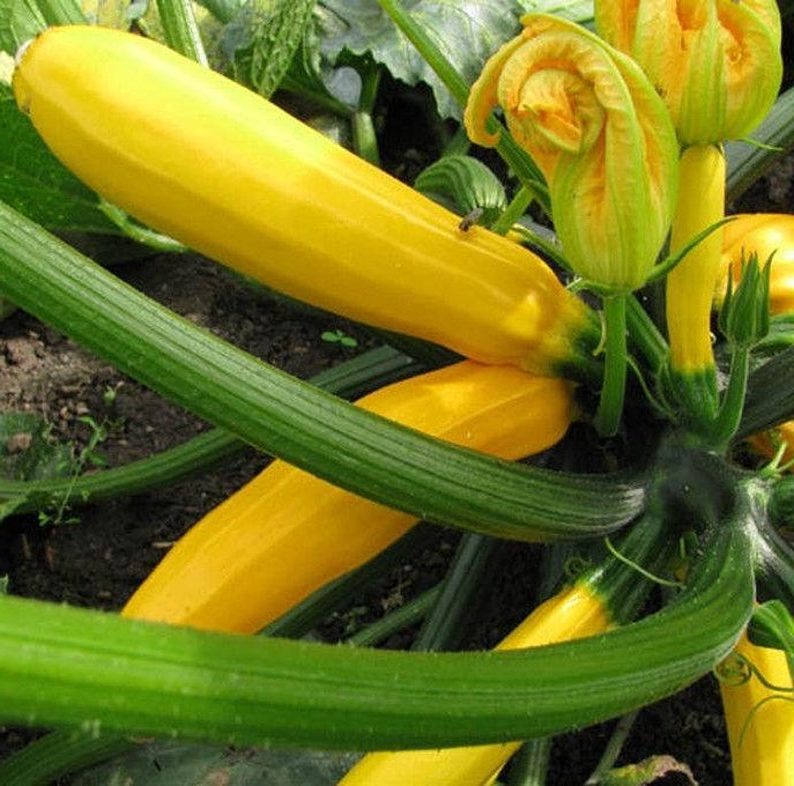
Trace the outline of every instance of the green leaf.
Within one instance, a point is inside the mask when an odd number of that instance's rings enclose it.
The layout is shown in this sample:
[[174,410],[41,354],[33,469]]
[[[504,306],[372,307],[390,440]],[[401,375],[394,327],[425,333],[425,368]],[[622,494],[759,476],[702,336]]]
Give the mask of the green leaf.
[[234,69],[237,80],[250,85],[260,94],[269,98],[278,87],[289,69],[295,55],[303,42],[316,0],[278,0],[267,2],[252,0],[246,7],[242,16],[246,25],[249,39],[246,45],[237,49],[234,56]]
[[136,378],[209,421],[228,429],[256,446],[345,489],[428,520],[455,525],[498,536],[529,540],[563,537],[591,537],[616,530],[636,516],[646,501],[643,477],[565,474],[503,461],[437,440],[345,403],[259,361],[165,309],[7,207],[0,205],[0,291],[31,313],[68,334]]
[[46,27],[46,22],[37,5],[35,0],[0,0],[0,49],[13,56],[21,44],[32,38]]
[[334,786],[354,762],[355,755],[322,752],[220,748],[164,742],[143,746],[117,760],[82,773],[71,781],[73,786],[106,786],[110,784],[124,784],[128,786],[208,786],[213,783],[228,786],[287,786]]
[[516,0],[526,13],[543,13],[550,14],[582,24],[589,24],[593,22],[594,13],[593,0]]
[[0,198],[33,220],[53,230],[115,234],[120,232],[100,210],[98,196],[67,171],[46,147],[28,119],[17,108],[10,89],[7,85],[0,84]]
[[33,413],[17,412],[0,413],[0,475],[10,479],[31,481],[67,477],[71,462],[71,456],[68,446],[57,444],[49,438],[49,429],[45,421]]
[[469,156],[448,155],[421,171],[415,182],[415,188],[426,195],[437,198],[445,204],[452,204],[454,209],[460,214],[466,216],[478,210],[482,210],[481,221],[486,226],[490,226],[507,207],[507,199],[503,186],[490,169],[477,159]]
[[[321,0],[318,4],[323,53],[333,62],[345,49],[356,55],[371,54],[374,59],[385,66],[393,76],[410,85],[425,82],[432,87],[440,116],[461,119],[460,107],[413,46],[381,9],[377,0]],[[470,84],[477,78],[487,58],[518,30],[516,2],[511,0],[406,0],[403,5],[432,38],[450,61]]]

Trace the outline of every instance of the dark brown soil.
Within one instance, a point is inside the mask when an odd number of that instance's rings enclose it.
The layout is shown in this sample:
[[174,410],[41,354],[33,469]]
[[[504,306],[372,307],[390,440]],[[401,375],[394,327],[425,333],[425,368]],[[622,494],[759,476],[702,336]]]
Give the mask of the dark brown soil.
[[[34,515],[5,521],[0,529],[0,575],[9,575],[11,593],[109,610],[118,609],[165,551],[194,521],[260,470],[268,459],[249,451],[206,473],[161,490],[97,504],[75,511],[79,521],[41,527]],[[0,323],[0,411],[38,412],[51,424],[56,438],[79,445],[89,438],[89,429],[77,418],[87,414],[107,426],[108,435],[99,450],[113,467],[183,442],[207,426],[90,355],[49,328],[20,312]],[[366,335],[335,317],[301,310],[251,287],[208,261],[187,256],[142,258],[116,269],[121,276],[174,310],[263,359],[305,378],[357,352],[321,339],[321,332],[339,328],[365,342]],[[670,754],[691,767],[702,786],[728,786],[730,780],[727,744],[713,681],[709,677],[673,699],[645,709],[631,733],[621,761],[628,763],[656,754]],[[524,613],[537,553],[530,547],[513,546],[508,559],[500,563],[499,578],[482,598],[487,627],[478,633],[484,644]],[[444,538],[440,550],[421,555],[363,598],[362,606],[377,610],[385,597],[408,597],[441,576],[456,537]],[[582,784],[599,757],[610,725],[579,737],[564,737],[554,748],[551,784]],[[770,181],[765,181],[737,209],[789,210],[794,194],[791,187],[794,159],[789,158]],[[28,733],[8,729],[0,738],[0,755],[20,745]],[[682,776],[674,775],[658,783],[686,783]],[[325,629],[334,633],[333,619]],[[107,391],[116,393],[109,404]]]

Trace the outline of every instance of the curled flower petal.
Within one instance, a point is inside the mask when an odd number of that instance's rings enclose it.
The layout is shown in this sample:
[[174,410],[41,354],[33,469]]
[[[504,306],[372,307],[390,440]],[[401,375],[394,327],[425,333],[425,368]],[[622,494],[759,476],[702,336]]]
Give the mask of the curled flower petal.
[[782,75],[782,60],[780,52],[781,28],[779,12],[775,0],[602,0],[595,0],[595,14],[598,33],[612,45],[634,58],[641,66],[667,104],[681,141],[685,144],[704,144],[747,136],[762,121],[777,96]]
[[555,226],[567,255],[579,275],[617,291],[629,291],[644,284],[669,228],[676,191],[678,146],[667,110],[637,65],[581,27],[549,15],[529,15],[522,20],[526,27],[491,58],[472,90],[464,116],[471,140],[488,146],[497,140],[485,125],[492,108],[502,107],[511,134],[531,154],[549,183]]

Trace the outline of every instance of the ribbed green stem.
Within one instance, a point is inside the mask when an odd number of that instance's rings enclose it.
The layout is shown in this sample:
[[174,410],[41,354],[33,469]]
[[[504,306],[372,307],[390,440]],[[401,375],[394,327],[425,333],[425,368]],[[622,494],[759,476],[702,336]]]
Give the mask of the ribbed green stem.
[[742,419],[734,438],[740,439],[794,417],[794,387],[779,382],[794,378],[794,346],[781,352],[751,373],[749,377]]
[[636,515],[645,501],[642,481],[604,476],[568,475],[510,463],[449,445],[366,412],[278,371],[171,313],[6,206],[0,207],[0,291],[25,309],[111,361],[124,371],[203,418],[229,430],[256,447],[353,492],[435,522],[452,524],[488,534],[532,540],[562,537],[589,537],[614,531]]
[[167,44],[173,49],[186,57],[208,67],[207,56],[203,45],[191,0],[157,0],[157,6]]
[[[522,651],[448,654],[391,652],[209,633],[125,619],[114,615],[9,597],[0,599],[0,716],[9,723],[79,726],[89,732],[180,737],[228,744],[305,746],[329,749],[389,749],[467,745],[537,737],[606,720],[671,694],[707,672],[730,651],[751,614],[754,602],[753,579],[743,514],[717,528],[688,584],[674,603],[653,616],[599,636]],[[0,783],[9,783],[7,767],[0,766]]]
[[427,617],[412,647],[416,651],[435,651],[456,649],[465,624],[465,618],[470,615],[475,596],[482,585],[483,571],[492,553],[496,541],[476,534],[466,533],[461,540],[452,563],[446,575],[439,595],[433,608]]
[[[204,433],[181,445],[126,465],[77,477],[38,481],[19,481],[0,478],[0,500],[18,499],[15,514],[36,510],[56,499],[70,505],[78,505],[167,485],[193,473],[198,472],[223,459],[250,448],[244,441],[222,429],[215,429]],[[336,367],[316,375],[310,382],[319,387],[340,396],[346,397],[407,376],[417,367],[408,357],[388,347],[381,347],[367,352]]]
[[[360,596],[361,590],[396,564],[400,564],[423,548],[428,546],[436,536],[435,528],[420,523],[393,545],[363,566],[323,587],[267,627],[263,634],[275,637],[300,639],[311,631],[319,622],[334,610]],[[4,786],[45,786],[57,777],[72,773],[79,769],[93,765],[124,752],[136,744],[127,738],[104,735],[98,738],[71,729],[53,732],[35,741],[3,763],[5,776]]]
[[626,295],[616,295],[605,297],[604,303],[605,357],[604,378],[597,412],[595,418],[596,429],[602,437],[611,437],[617,433],[622,415],[624,401],[627,366],[626,309]]
[[512,760],[510,775],[508,782],[509,786],[545,786],[548,772],[550,754],[553,740],[549,737],[544,737],[535,740],[531,740],[524,744]]
[[390,636],[418,622],[427,615],[436,602],[441,591],[441,586],[435,586],[371,624],[347,639],[347,644],[359,647],[372,647],[376,646]]
[[52,26],[74,24],[87,24],[86,19],[81,10],[79,3],[75,0],[36,0],[36,4],[41,12],[47,24]]

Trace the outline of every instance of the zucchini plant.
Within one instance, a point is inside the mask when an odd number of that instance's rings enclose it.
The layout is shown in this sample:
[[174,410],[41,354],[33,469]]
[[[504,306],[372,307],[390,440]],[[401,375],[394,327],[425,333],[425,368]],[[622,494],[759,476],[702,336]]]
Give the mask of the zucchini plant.
[[[714,671],[720,676],[737,786],[778,786],[794,778],[790,612],[794,598],[794,552],[788,539],[791,491],[779,425],[794,417],[789,279],[779,271],[793,249],[788,216],[723,217],[732,170],[724,145],[757,129],[774,104],[772,140],[791,124],[790,98],[778,97],[782,72],[780,20],[775,2],[703,3],[697,13],[670,16],[660,0],[595,4],[596,33],[558,16],[534,13],[484,64],[472,86],[398,1],[379,3],[460,105],[461,126],[475,144],[495,147],[516,177],[502,184],[482,165],[460,155],[423,179],[447,208],[332,142],[265,98],[208,67],[189,3],[161,14],[167,46],[150,36],[77,23],[73,10],[18,51],[13,96],[55,158],[120,214],[146,226],[136,237],[169,237],[279,292],[413,341],[345,368],[375,390],[355,404],[273,369],[167,310],[6,204],[0,204],[0,294],[223,431],[202,441],[203,455],[219,456],[237,439],[277,458],[262,473],[194,525],[116,616],[6,596],[0,598],[0,720],[58,729],[0,764],[2,784],[43,783],[155,736],[224,744],[370,751],[340,781],[346,784],[491,784],[518,749],[540,763],[525,778],[515,766],[512,783],[541,783],[549,736],[632,713]],[[506,540],[575,545],[592,560],[585,571],[568,580],[550,558],[544,568],[549,592],[492,652],[397,652],[287,640],[301,628],[292,617],[407,534],[421,520],[467,530],[464,545]],[[169,464],[172,477],[197,465],[196,450],[71,481],[74,498],[140,489]],[[463,549],[427,615],[439,631],[465,594]],[[21,511],[47,490],[47,483],[0,483],[0,492]],[[554,449],[576,419],[588,435],[573,465]],[[784,610],[760,640],[750,622],[770,599]],[[363,66],[362,102],[370,108],[377,79]],[[310,18],[305,2],[298,13],[273,15],[272,26]],[[448,637],[430,631],[424,649],[447,649]],[[551,449],[548,467],[516,460]],[[324,388],[347,389],[343,371]],[[279,74],[294,86],[293,60]],[[748,444],[772,457],[755,458],[740,446]],[[267,68],[269,94],[280,63]]]

